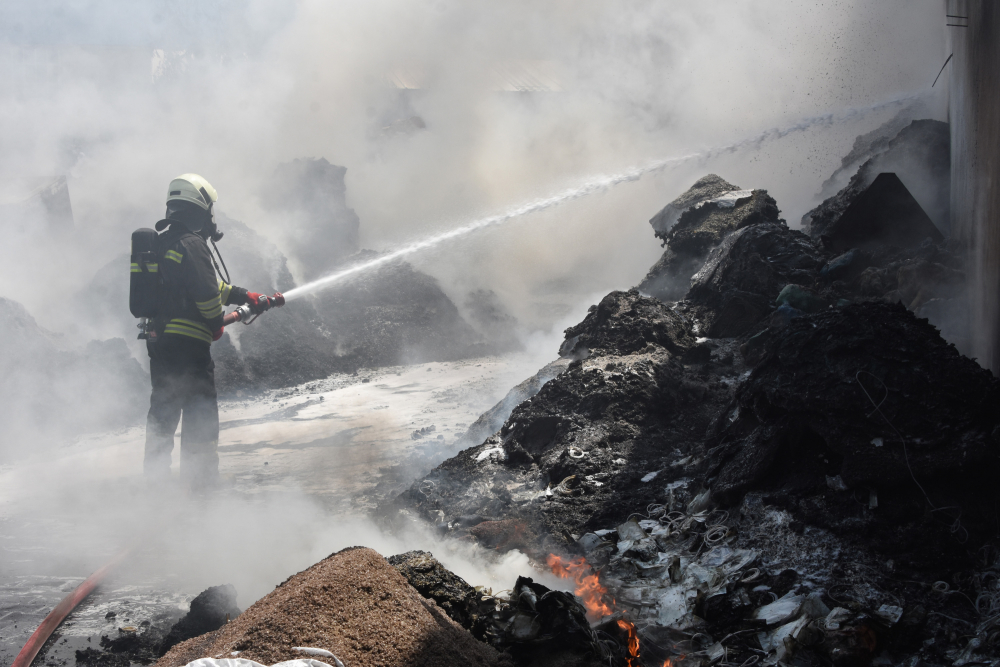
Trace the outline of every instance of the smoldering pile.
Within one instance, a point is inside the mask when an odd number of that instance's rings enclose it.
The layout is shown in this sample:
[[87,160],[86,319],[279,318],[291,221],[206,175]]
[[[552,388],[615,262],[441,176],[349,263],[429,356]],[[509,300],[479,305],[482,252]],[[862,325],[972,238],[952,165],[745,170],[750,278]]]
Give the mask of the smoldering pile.
[[[809,234],[788,228],[772,198],[763,190],[744,190],[710,174],[651,220],[667,250],[637,290],[609,293],[567,336],[560,351],[567,369],[513,409],[497,433],[442,464],[383,509],[386,522],[426,519],[448,534],[501,550],[516,548],[564,573],[572,562],[579,590],[607,590],[592,605],[623,615],[636,627],[643,663],[739,664],[968,664],[1000,657],[996,493],[1000,439],[1000,386],[990,373],[959,353],[968,337],[963,312],[964,259],[903,183],[933,181],[944,195],[938,154],[911,149],[929,132],[940,134],[941,124],[919,120],[876,148],[845,188],[810,214]],[[876,173],[894,152],[910,154],[909,174]]]

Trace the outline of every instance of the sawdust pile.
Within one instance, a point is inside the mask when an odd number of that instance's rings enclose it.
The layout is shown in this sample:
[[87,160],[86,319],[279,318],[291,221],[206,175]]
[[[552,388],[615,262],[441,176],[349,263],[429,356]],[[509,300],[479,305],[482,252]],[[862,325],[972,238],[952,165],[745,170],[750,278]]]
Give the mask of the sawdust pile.
[[306,656],[292,647],[310,647],[329,650],[348,666],[384,667],[509,666],[509,659],[487,645],[479,642],[448,617],[434,602],[424,599],[378,552],[365,548],[352,548],[337,553],[290,578],[219,631],[180,643],[157,662],[156,667],[180,667],[199,657],[231,657],[238,650],[239,656],[267,665]]

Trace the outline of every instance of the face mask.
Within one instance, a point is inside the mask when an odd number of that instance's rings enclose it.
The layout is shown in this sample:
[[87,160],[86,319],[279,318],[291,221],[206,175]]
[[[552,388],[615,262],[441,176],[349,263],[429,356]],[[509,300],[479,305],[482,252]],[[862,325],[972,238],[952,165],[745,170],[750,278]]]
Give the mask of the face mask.
[[218,230],[214,216],[214,206],[210,206],[209,211],[210,219],[205,229],[206,237],[211,239],[214,242],[218,242],[224,237],[224,233]]

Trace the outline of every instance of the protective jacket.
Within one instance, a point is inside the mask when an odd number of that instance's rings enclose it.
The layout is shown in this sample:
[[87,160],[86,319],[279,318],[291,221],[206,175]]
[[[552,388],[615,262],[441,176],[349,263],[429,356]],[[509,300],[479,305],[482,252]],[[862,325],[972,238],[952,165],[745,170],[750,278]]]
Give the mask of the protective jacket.
[[242,305],[248,302],[246,289],[232,286],[217,278],[207,241],[179,224],[174,224],[159,237],[159,271],[163,280],[159,313],[154,322],[158,334],[190,337],[210,345],[213,339],[213,333],[223,327],[223,305]]

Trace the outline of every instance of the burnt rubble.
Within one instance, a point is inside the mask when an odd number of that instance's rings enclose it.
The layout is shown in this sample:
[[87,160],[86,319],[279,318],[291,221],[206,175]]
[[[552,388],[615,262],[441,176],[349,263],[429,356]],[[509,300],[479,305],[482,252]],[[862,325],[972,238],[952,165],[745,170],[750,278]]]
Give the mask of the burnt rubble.
[[712,174],[698,180],[688,191],[669,204],[650,220],[657,237],[661,238],[666,249],[661,257],[638,286],[639,290],[665,301],[680,299],[687,291],[691,276],[700,268],[709,252],[720,244],[725,236],[735,230],[759,223],[780,223],[779,212],[775,201],[763,190],[742,190]]
[[[356,367],[369,367],[448,360],[484,354],[491,349],[465,320],[434,278],[415,269],[407,262],[395,261],[358,275],[341,285],[331,288],[309,299],[317,310],[328,348],[338,349],[345,358],[352,360]],[[347,264],[359,263],[378,257],[378,252],[363,251],[348,259]]]
[[513,657],[515,664],[523,667],[556,665],[593,666],[607,664],[607,658],[613,657],[618,644],[615,637],[603,644],[598,632],[592,630],[583,606],[571,594],[553,590],[529,578],[519,577],[511,590],[494,594],[491,589],[474,588],[445,568],[428,552],[412,551],[387,558],[388,562],[425,598],[432,600],[446,612],[450,618],[470,632],[478,639]]
[[[813,235],[789,229],[765,191],[738,192],[729,207],[710,203],[736,188],[710,175],[657,215],[653,228],[669,249],[638,290],[610,293],[567,333],[559,353],[567,368],[524,399],[493,434],[446,461],[381,510],[384,522],[426,518],[445,533],[499,551],[520,549],[538,562],[569,558],[605,591],[596,602],[577,590],[587,603],[634,624],[643,664],[699,664],[966,665],[1000,658],[996,480],[1000,467],[1000,383],[961,351],[967,329],[961,318],[964,259],[959,248],[941,236],[916,201],[882,200],[881,230],[862,222],[840,247]],[[827,232],[869,191],[891,151],[938,127],[918,121],[867,162],[834,206],[826,204]],[[881,177],[900,192],[901,180]]]
[[887,142],[876,142],[867,150],[869,156],[844,187],[802,217],[802,228],[814,238],[820,238],[831,224],[837,221],[852,202],[871,185],[878,175],[885,172],[895,173],[910,192],[916,195],[922,207],[941,231],[947,233],[949,226],[950,174],[950,135],[947,123],[931,120],[914,120]]
[[206,633],[215,631],[240,615],[241,611],[236,604],[237,593],[234,586],[228,584],[208,588],[193,599],[189,608],[189,612],[172,626],[160,645],[158,657],[164,654],[179,643]]
[[[36,447],[43,447],[50,436],[120,427],[140,419],[148,408],[148,402],[142,395],[148,388],[148,378],[121,338],[94,340],[82,345],[41,327],[22,305],[9,299],[0,298],[0,396],[9,412],[5,424],[5,442],[14,443],[29,437]],[[52,417],[53,404],[63,406],[58,419]],[[9,453],[0,445],[0,461]]]
[[484,633],[480,620],[481,616],[477,591],[462,579],[448,570],[427,551],[411,551],[389,557],[388,562],[425,598],[433,599],[451,619],[481,639]]
[[903,184],[895,173],[880,173],[871,184],[854,199],[836,221],[832,222],[821,231],[819,238],[826,247],[835,252],[843,252],[855,248],[865,249],[882,245],[901,247],[911,247],[929,238],[933,243],[940,243],[944,237]]

